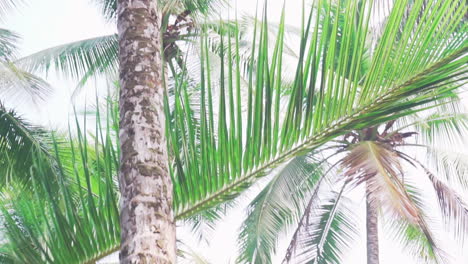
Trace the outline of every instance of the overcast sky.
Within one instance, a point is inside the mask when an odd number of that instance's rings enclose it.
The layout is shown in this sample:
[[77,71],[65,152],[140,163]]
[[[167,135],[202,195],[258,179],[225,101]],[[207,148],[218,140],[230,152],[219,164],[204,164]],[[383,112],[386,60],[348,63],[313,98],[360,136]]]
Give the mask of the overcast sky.
[[[107,24],[101,17],[96,7],[89,0],[28,0],[28,5],[19,12],[14,13],[6,19],[2,26],[18,33],[22,36],[22,55],[28,55],[46,48],[70,42],[116,32],[114,25]],[[20,107],[24,114],[34,122],[53,127],[65,127],[69,116],[70,108],[69,100],[71,93],[76,85],[74,81],[62,79],[51,74],[46,78],[54,87],[55,93],[43,104],[38,108]],[[237,244],[236,239],[237,229],[243,216],[241,208],[232,212],[219,226],[218,231],[213,234],[210,247],[203,245],[194,247],[215,264],[234,263]],[[399,247],[392,242],[382,238],[381,243],[381,264],[400,263],[414,263],[412,259],[400,253]],[[356,264],[365,263],[365,241],[363,237],[355,246],[342,264]],[[286,12],[287,21],[291,24],[297,24],[300,20],[301,1],[288,0]],[[454,242],[444,243],[448,252],[454,257],[452,263],[468,263],[468,256],[462,257]],[[283,0],[274,0],[269,3],[270,9],[269,16],[270,20],[278,20]],[[255,9],[255,0],[239,0],[238,5],[240,12],[253,13]],[[94,90],[95,83],[91,82],[87,87],[88,94],[94,99]],[[179,234],[184,238],[190,233],[185,230],[179,230]],[[188,244],[193,245],[195,240],[185,238]],[[357,212],[364,214],[364,209],[362,205]],[[365,222],[361,222],[358,227],[363,230]],[[13,105],[13,102],[7,102],[8,105]],[[258,190],[259,186],[253,189]],[[446,240],[448,237],[442,236]],[[284,254],[280,250],[280,255]]]

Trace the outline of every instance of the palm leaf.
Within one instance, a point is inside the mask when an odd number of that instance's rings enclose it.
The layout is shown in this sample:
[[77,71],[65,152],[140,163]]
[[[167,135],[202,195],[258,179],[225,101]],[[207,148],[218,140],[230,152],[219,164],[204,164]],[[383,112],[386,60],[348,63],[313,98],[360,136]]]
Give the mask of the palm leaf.
[[[118,155],[115,151],[108,124],[105,132],[100,123],[96,124],[97,137],[90,143],[87,138],[86,134],[82,134],[77,122],[78,129],[77,142],[69,140],[71,155],[72,170],[68,170],[62,160],[66,158],[59,150],[58,142],[53,142],[56,160],[56,166],[51,166],[42,161],[42,154],[33,155],[34,164],[31,170],[34,192],[23,195],[16,194],[7,200],[3,199],[2,208],[2,214],[5,218],[4,227],[8,236],[8,246],[1,249],[2,253],[19,263],[93,263],[118,249],[120,239],[118,206],[117,205],[117,184],[114,177],[118,164]],[[94,153],[88,148],[94,144]],[[97,116],[99,121],[99,110]]]
[[407,252],[418,261],[424,261],[424,263],[441,263],[439,259],[440,253],[440,249],[436,248],[434,244],[429,240],[421,229],[417,226],[411,224],[405,221],[398,221],[392,220],[386,222],[388,226],[385,234],[389,233],[393,238],[396,242],[400,244],[403,251]]
[[[428,169],[419,161],[407,155],[403,154],[401,155],[413,166],[419,165],[423,169],[434,188],[444,220],[447,226],[453,228],[455,236],[463,241],[467,232],[468,206],[466,206],[461,196],[458,195],[451,187],[440,180]],[[424,225],[420,226],[421,229],[425,234],[430,243],[434,246],[434,241],[431,237],[426,226]],[[420,209],[423,203],[422,203],[420,198],[415,199],[413,194],[413,199]],[[441,253],[439,257],[443,257]],[[413,190],[411,193],[415,193]]]
[[93,38],[79,41],[47,49],[23,58],[16,62],[29,72],[42,71],[48,72],[52,68],[68,77],[80,80],[77,88],[81,88],[91,77],[111,75],[115,76],[118,69],[118,62],[117,58],[118,50],[117,35],[111,35]]
[[409,122],[404,122],[402,126],[397,129],[397,132],[407,128],[414,129],[419,135],[414,144],[403,144],[402,147],[412,146],[424,148],[426,153],[426,158],[427,162],[437,173],[437,175],[443,177],[449,184],[461,186],[462,188],[467,189],[468,185],[466,178],[468,171],[468,166],[466,153],[453,150],[465,142],[465,135],[468,131],[468,119],[466,113],[455,111],[444,111],[444,109],[436,108],[436,112],[423,117],[417,116],[413,116],[409,118]]
[[460,196],[451,188],[443,182],[436,178],[429,170],[425,169],[426,172],[435,190],[442,213],[444,219],[448,226],[452,227],[456,237],[460,239],[464,239],[468,231],[468,207]]
[[322,172],[319,165],[310,157],[305,156],[296,158],[285,166],[252,201],[248,207],[248,214],[241,227],[239,238],[239,242],[241,250],[238,261],[242,263],[271,263],[273,255],[280,236],[290,224],[297,222],[305,207],[303,200],[316,184]]
[[117,16],[117,0],[94,0],[95,4],[97,4],[100,9],[103,16],[106,20],[113,22],[116,20]]
[[33,165],[34,157],[37,153],[41,153],[41,157],[44,157],[43,163],[53,164],[53,157],[51,149],[51,138],[47,131],[42,128],[32,125],[22,119],[12,110],[7,110],[4,106],[0,104],[0,186],[4,187],[15,182],[23,183],[24,184],[31,180],[30,170]]
[[14,64],[10,62],[0,62],[0,96],[12,102],[14,101],[19,102],[31,102],[34,104],[44,99],[51,91],[50,85],[41,78],[34,75],[18,67]]
[[407,221],[409,224],[417,226],[423,233],[426,240],[436,250],[434,239],[427,225],[424,214],[422,213],[420,200],[416,199],[414,190],[408,188],[408,184],[404,181],[402,168],[399,159],[403,159],[413,164],[408,156],[400,152],[387,148],[383,145],[369,141],[365,141],[353,147],[349,155],[344,158],[342,162],[345,172],[349,179],[359,184],[365,181],[367,190],[367,199],[370,199],[370,204],[376,208],[382,208],[385,215],[401,221]]
[[[402,251],[406,252],[416,260],[426,263],[443,263],[447,258],[446,253],[441,250],[436,243],[435,238],[429,235],[426,231],[427,227],[413,224],[404,219],[389,218],[385,215],[382,216],[386,233],[396,242],[400,244]],[[405,174],[405,180],[404,184],[410,198],[421,213],[422,216],[426,221],[430,215],[423,213],[433,209],[427,204],[427,199],[423,196],[424,191],[416,187],[416,182]]]
[[[421,137],[420,141],[427,145],[436,145],[440,146],[444,145],[447,147],[453,146],[454,147],[464,143],[465,138],[464,137],[468,131],[468,115],[465,113],[443,111],[444,113],[437,112],[429,115],[423,118],[419,118],[414,122],[408,125],[415,128],[415,129]],[[442,112],[444,109],[440,109]]]
[[345,185],[343,185],[339,193],[334,192],[332,198],[325,199],[325,201],[312,201],[319,204],[315,208],[309,207],[309,210],[305,212],[303,219],[304,223],[299,225],[288,248],[286,257],[283,259],[283,263],[314,263],[341,263],[343,254],[346,250],[350,248],[352,242],[357,236],[357,231],[353,223],[355,222],[355,215],[352,210],[348,199],[342,196]]
[[396,153],[387,149],[382,145],[369,141],[365,141],[353,147],[349,154],[342,161],[346,176],[351,180],[357,184],[366,183],[368,190],[368,198],[372,204],[378,207],[382,207],[392,215],[406,219],[415,224],[420,221],[418,210],[407,193],[399,178],[402,173],[402,169]]
[[[261,26],[255,30],[261,46],[252,49],[252,60],[249,72],[248,95],[247,101],[241,101],[237,95],[241,89],[238,46],[238,34],[234,43],[236,53],[230,54],[230,49],[220,57],[229,67],[220,66],[218,80],[212,79],[210,63],[207,59],[207,40],[202,41],[201,90],[200,104],[201,128],[178,144],[180,136],[193,129],[191,122],[182,115],[175,117],[166,109],[167,120],[177,120],[168,125],[168,148],[175,158],[171,171],[175,185],[175,205],[178,219],[183,218],[237,195],[260,177],[286,160],[319,147],[329,140],[353,129],[359,129],[420,111],[414,107],[446,96],[446,92],[458,88],[451,85],[454,79],[464,83],[463,74],[466,69],[466,47],[463,37],[465,27],[460,28],[459,24],[467,5],[449,2],[434,1],[440,8],[428,10],[422,20],[407,19],[401,36],[396,37],[401,17],[405,11],[406,1],[396,1],[383,34],[372,55],[370,67],[363,78],[345,78],[348,66],[353,76],[359,76],[362,58],[367,53],[366,40],[370,13],[369,2],[358,5],[352,1],[336,8],[344,14],[344,24],[349,26],[338,35],[338,20],[331,22],[330,11],[321,16],[314,16],[313,10],[321,10],[327,1],[318,1],[318,7],[312,10],[303,29],[299,60],[291,93],[287,98],[281,97],[281,74],[282,34],[278,34],[273,56],[268,56],[268,24],[265,12]],[[190,109],[189,101],[182,97],[177,98],[182,109]],[[348,37],[354,23],[358,23],[356,38]],[[414,16],[419,13],[420,0],[409,12]],[[219,99],[212,99],[214,87],[219,87]],[[322,34],[308,35],[320,26]],[[214,101],[219,100],[219,113],[215,113]],[[281,108],[280,101],[289,101],[286,109]],[[340,49],[334,45],[338,39],[344,44]],[[197,141],[201,151],[194,152]],[[444,16],[447,11],[453,12],[454,16]],[[433,27],[435,20],[443,26]],[[227,81],[222,81],[226,76],[230,76]],[[253,73],[253,62],[257,69]],[[340,63],[334,63],[335,56]],[[432,49],[438,52],[425,52]],[[229,75],[231,69],[234,73]]]
[[455,185],[461,186],[464,190],[468,189],[468,182],[467,178],[468,174],[468,154],[461,152],[459,152],[432,147],[428,147],[427,152],[428,160],[429,164],[434,164],[433,167],[435,167],[435,172],[449,183]]
[[0,27],[0,61],[9,61],[13,60],[16,56],[18,51],[17,45],[18,39],[19,41],[19,36],[15,33],[6,29],[1,29]]

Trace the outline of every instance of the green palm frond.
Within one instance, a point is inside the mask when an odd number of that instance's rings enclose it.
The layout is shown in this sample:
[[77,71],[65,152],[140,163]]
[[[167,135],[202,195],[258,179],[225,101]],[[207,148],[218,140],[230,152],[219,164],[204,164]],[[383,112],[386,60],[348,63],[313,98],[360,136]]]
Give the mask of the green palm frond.
[[342,195],[346,183],[337,194],[335,191],[332,198],[328,198],[322,201],[310,201],[316,203],[316,208],[310,207],[305,213],[301,223],[298,227],[287,250],[286,256],[281,263],[342,263],[342,257],[344,252],[350,248],[352,242],[358,237],[355,225],[356,217],[352,209],[352,205],[348,199]]
[[[234,37],[237,31],[239,37],[238,41],[239,47],[239,59],[241,78],[248,80],[249,71],[250,67],[254,73],[256,70],[256,58],[252,52],[253,47],[257,48],[260,44],[257,38],[254,44],[253,35],[255,28],[261,26],[262,22],[256,17],[246,15],[241,17],[239,21],[235,20],[226,21],[222,20],[215,20],[202,23],[202,26],[207,27],[207,43],[209,47],[209,52],[211,52],[217,57],[221,56],[221,40],[228,35],[233,36],[229,40],[231,43],[231,54],[235,57],[231,59],[235,61],[237,55]],[[281,31],[286,33],[283,40],[282,73],[282,82],[283,86],[290,85],[294,78],[294,70],[297,64],[299,57],[298,50],[301,37],[301,30],[295,27],[283,23]],[[270,37],[268,43],[268,56],[272,56],[274,49],[276,40],[280,32],[280,28],[277,23],[272,23],[268,22],[268,33]],[[224,44],[223,54],[227,54],[228,45]]]
[[52,69],[69,77],[79,80],[78,88],[82,87],[88,79],[92,77],[109,75],[114,76],[118,70],[118,45],[117,34],[104,36],[78,41],[44,50],[23,58],[17,61],[18,65],[31,72],[42,71],[47,72]]
[[[39,153],[33,156],[33,166],[30,170],[32,175],[32,185],[35,191],[22,194],[13,192],[9,198],[3,197],[2,207],[3,223],[8,239],[7,247],[1,248],[2,253],[18,263],[93,263],[118,249],[120,239],[117,185],[115,178],[118,164],[118,155],[114,146],[115,140],[111,139],[111,134],[108,129],[104,131],[98,122],[96,126],[97,135],[91,143],[86,134],[82,134],[79,127],[76,141],[69,141],[71,157],[63,156],[58,141],[52,143],[55,152],[56,162],[55,167],[41,161],[43,156]],[[61,161],[66,159],[72,164],[71,168]],[[94,147],[93,152],[89,147]]]
[[[423,1],[417,1],[411,10],[412,18],[406,21],[403,32],[397,37],[401,17],[405,11],[407,1],[396,1],[383,34],[371,56],[369,68],[362,78],[346,78],[348,70],[351,76],[359,76],[362,58],[367,54],[366,40],[370,13],[370,2],[357,3],[349,2],[337,7],[337,12],[342,13],[345,27],[342,32],[338,33],[338,20],[333,21],[328,12],[321,16],[314,16],[314,10],[321,10],[328,1],[318,1],[318,7],[311,10],[302,31],[299,60],[291,93],[285,98],[281,96],[281,63],[283,47],[283,34],[279,32],[272,57],[268,56],[268,24],[265,12],[262,25],[254,30],[260,45],[252,50],[251,70],[255,62],[256,72],[250,70],[247,88],[247,101],[240,100],[241,89],[238,44],[238,35],[234,41],[235,45],[220,56],[222,61],[217,80],[212,78],[210,62],[207,58],[208,45],[205,36],[200,53],[202,58],[200,92],[200,129],[178,143],[181,135],[194,130],[191,122],[181,115],[175,118],[166,110],[167,120],[176,120],[168,125],[168,148],[175,158],[171,171],[174,175],[177,218],[183,218],[237,195],[260,177],[286,160],[319,147],[329,140],[345,133],[350,130],[363,128],[422,110],[415,107],[446,96],[445,92],[455,89],[453,81],[465,82],[463,75],[467,67],[465,32],[466,27],[459,27],[467,5],[443,1],[433,1],[439,8],[427,10],[423,19],[415,20]],[[184,111],[193,111],[187,99],[181,96],[176,99]],[[219,89],[216,99],[212,99],[215,89]],[[339,48],[335,45],[338,41],[345,44]],[[453,12],[453,16],[444,16],[447,11]],[[229,46],[232,41],[222,42],[224,46]],[[434,21],[443,26],[433,27]],[[348,37],[353,30],[355,38]],[[283,102],[288,102],[285,108],[281,107]],[[194,152],[199,144],[201,151]],[[319,27],[322,34],[315,33]],[[280,25],[281,32],[285,25]],[[184,94],[183,87],[179,94]]]
[[[256,17],[245,15],[238,20],[222,21],[217,20],[205,22],[201,24],[208,28],[207,34],[209,50],[220,57],[220,42],[223,36],[230,35],[234,37],[235,32],[238,31],[239,58],[241,77],[247,80],[250,68],[255,76],[256,67],[257,63],[255,55],[252,51],[260,45],[258,38],[254,39],[254,34],[255,28],[262,26],[262,23],[267,23],[266,29],[269,37],[266,45],[268,52],[267,57],[272,58],[275,48],[276,41],[282,31],[282,52],[281,65],[282,71],[281,75],[282,87],[284,93],[289,93],[288,86],[292,86],[295,78],[296,70],[301,51],[302,32],[300,28],[282,22],[276,23],[262,21]],[[337,9],[336,5],[329,4],[325,1],[322,8],[314,10],[315,13],[330,17],[330,24],[334,24],[337,20],[337,34],[341,34],[344,30],[345,26],[343,22],[346,14]],[[360,72],[356,74],[356,78],[360,79],[364,73],[369,69],[369,53],[365,50],[360,62]],[[348,31],[350,40],[354,40],[357,36],[357,25],[353,25],[353,29]],[[335,39],[337,50],[343,49],[345,44],[340,37]],[[347,65],[345,65],[344,77],[351,78],[350,73],[350,60]],[[317,34],[316,38],[321,38],[323,24],[319,23],[316,28]],[[230,38],[231,43],[232,55],[237,56],[235,48],[235,40]],[[306,42],[310,42],[314,37],[315,31],[314,34],[309,34]],[[353,53],[353,46],[348,46],[349,54]],[[223,53],[227,54],[227,46],[225,43]],[[338,51],[334,63],[338,65]],[[317,7],[313,5],[312,8]]]
[[13,264],[15,263],[13,259],[10,256],[0,253],[0,259],[1,263],[8,264]]
[[240,253],[238,260],[241,263],[271,263],[279,239],[281,235],[289,225],[297,222],[304,210],[305,205],[303,201],[314,187],[322,174],[321,166],[311,157],[304,156],[295,158],[284,167],[253,200],[249,205],[247,218],[244,221],[239,235]]
[[52,141],[48,132],[42,128],[34,126],[23,120],[12,110],[7,110],[4,106],[0,104],[0,186],[4,187],[15,182],[19,182],[24,184],[31,180],[32,176],[30,170],[34,163],[34,155],[38,153],[44,158],[43,163],[53,164],[53,158],[51,146]]
[[20,37],[15,33],[9,30],[0,28],[0,61],[11,61],[15,59],[17,55],[18,50],[17,45]]

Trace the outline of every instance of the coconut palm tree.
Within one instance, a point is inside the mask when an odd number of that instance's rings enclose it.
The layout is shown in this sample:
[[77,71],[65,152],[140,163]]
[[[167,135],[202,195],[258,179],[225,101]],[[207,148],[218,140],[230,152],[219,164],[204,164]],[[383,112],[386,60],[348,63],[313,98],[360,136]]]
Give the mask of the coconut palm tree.
[[[370,1],[338,3],[338,10],[344,14],[342,19],[336,19],[328,5],[329,1],[322,0],[306,14],[305,8],[297,63],[291,87],[282,87],[282,62],[284,47],[284,12],[274,46],[270,51],[268,44],[270,36],[266,7],[260,24],[256,24],[247,67],[242,67],[241,60],[239,31],[229,26],[219,43],[219,67],[213,67],[214,60],[209,55],[210,45],[208,35],[201,31],[199,50],[200,58],[199,81],[188,78],[187,70],[182,67],[169,77],[175,82],[173,93],[164,98],[170,174],[173,181],[174,216],[177,221],[216,215],[222,204],[238,196],[261,177],[267,175],[275,168],[307,153],[318,151],[321,146],[350,132],[360,130],[422,111],[428,103],[445,98],[463,84],[466,70],[466,25],[461,22],[467,7],[464,2],[430,1],[436,8],[423,9],[423,1],[396,1],[376,41],[369,41],[370,18],[375,11]],[[91,262],[119,248],[119,241],[115,237],[117,223],[113,209],[109,212],[115,194],[108,178],[99,182],[102,190],[93,192],[93,184],[80,185],[77,192],[68,191],[73,185],[63,185],[58,194],[50,192],[35,215],[43,225],[36,224],[34,229],[28,221],[19,222],[28,211],[17,208],[3,211],[9,220],[6,228],[10,235],[6,250],[14,258],[27,262]],[[84,155],[83,173],[90,175],[90,166],[99,166],[96,171],[109,173],[119,164],[114,161],[108,163],[93,162]],[[96,156],[99,161],[118,152],[115,148],[101,148],[112,142],[110,133],[103,133]],[[362,58],[369,56],[370,65],[361,79]],[[242,70],[246,70],[246,82],[241,78]],[[318,17],[315,10],[326,10]],[[37,187],[48,189],[46,182]],[[65,208],[79,208],[75,213]],[[303,188],[315,187],[312,182]],[[67,169],[63,175],[62,179],[67,179]],[[327,224],[335,230],[337,224]],[[417,20],[422,9],[424,16]],[[68,198],[75,194],[77,199]]]
[[[288,263],[318,262],[339,263],[342,255],[358,237],[354,215],[350,208],[354,208],[345,195],[346,191],[361,185],[366,197],[366,227],[368,263],[379,263],[379,252],[377,218],[387,219],[387,232],[394,235],[397,240],[410,254],[426,263],[443,261],[445,256],[432,233],[428,219],[427,209],[428,200],[422,193],[431,193],[418,187],[423,180],[428,180],[434,188],[444,221],[448,227],[453,227],[454,235],[462,241],[467,234],[466,223],[468,208],[462,198],[453,187],[464,186],[467,166],[462,157],[455,155],[450,159],[433,144],[437,133],[461,139],[468,129],[467,114],[445,114],[433,113],[426,118],[407,124],[401,121],[399,126],[392,121],[380,127],[372,127],[347,134],[329,148],[337,151],[331,155],[342,155],[332,163],[340,168],[334,176],[321,175],[315,180],[323,183],[322,177],[328,177],[336,188],[317,185],[313,193],[297,198],[289,198],[306,207],[300,216],[283,262]],[[427,149],[432,161],[445,161],[446,172],[438,171],[439,177],[422,162],[406,153],[414,147]],[[270,193],[280,195],[298,188],[286,185],[282,188],[269,186]],[[422,170],[420,175],[415,176],[407,173],[404,163]],[[271,213],[263,209],[267,213],[259,224],[267,224]],[[277,225],[286,219],[278,218],[274,221],[276,230],[281,230]],[[253,211],[262,211],[256,204],[252,204]],[[403,131],[411,127],[419,132]],[[266,248],[257,248],[263,254]],[[424,135],[419,138],[414,138],[416,134]],[[246,222],[243,226],[248,227],[250,222]],[[256,219],[249,215],[249,220]],[[426,141],[427,145],[419,144]],[[295,213],[299,212],[288,207]],[[378,211],[382,212],[378,218]],[[273,237],[266,237],[267,241]],[[267,230],[272,227],[263,227]]]

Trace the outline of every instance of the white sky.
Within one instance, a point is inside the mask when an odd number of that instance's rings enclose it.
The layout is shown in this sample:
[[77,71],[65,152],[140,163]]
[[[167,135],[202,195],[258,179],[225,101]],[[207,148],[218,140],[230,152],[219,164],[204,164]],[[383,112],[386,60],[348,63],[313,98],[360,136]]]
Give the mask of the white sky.
[[[22,55],[27,55],[46,48],[65,43],[97,36],[114,33],[116,27],[105,23],[94,4],[87,0],[29,0],[27,5],[20,12],[16,12],[9,16],[1,26],[19,33],[22,37]],[[55,88],[54,94],[42,105],[37,109],[22,106],[20,109],[24,115],[34,122],[53,127],[65,128],[70,112],[70,96],[76,82],[56,77],[50,73],[47,79]],[[237,209],[232,211],[226,219],[220,223],[219,227],[212,237],[210,247],[204,246],[194,246],[193,248],[209,259],[213,264],[234,263],[237,245],[236,239],[237,235],[237,230],[243,218],[242,209]],[[402,254],[397,246],[381,236],[381,264],[400,263],[413,263],[412,259]],[[365,241],[364,236],[355,246],[342,264],[356,264],[365,263]],[[291,24],[297,24],[300,20],[301,1],[295,0],[288,0],[286,12],[287,21]],[[452,264],[468,263],[468,256],[463,257],[454,241],[444,244],[444,249],[454,257]],[[283,0],[270,0],[270,8],[269,17],[271,21],[279,20],[279,15],[281,11]],[[254,13],[256,0],[239,0],[238,5],[240,12]],[[87,90],[92,102],[94,97],[94,91],[95,83],[90,83]],[[182,229],[178,231],[182,238],[187,236],[190,232]],[[195,241],[187,238],[185,242],[190,245],[194,245]],[[359,208],[359,214],[364,215],[364,205]],[[364,221],[360,221],[360,230],[364,230]],[[5,102],[9,105],[14,105],[14,102]],[[278,255],[283,256],[281,248]],[[103,82],[97,82],[100,86]],[[444,235],[442,238],[447,239]]]

